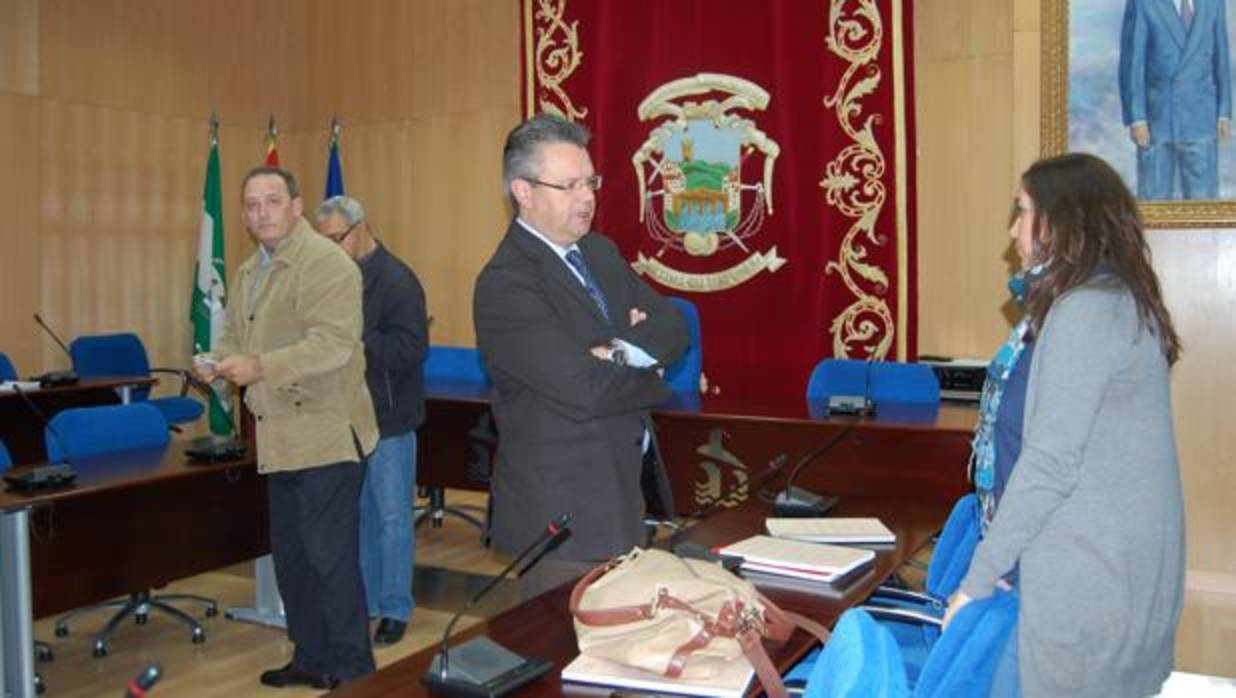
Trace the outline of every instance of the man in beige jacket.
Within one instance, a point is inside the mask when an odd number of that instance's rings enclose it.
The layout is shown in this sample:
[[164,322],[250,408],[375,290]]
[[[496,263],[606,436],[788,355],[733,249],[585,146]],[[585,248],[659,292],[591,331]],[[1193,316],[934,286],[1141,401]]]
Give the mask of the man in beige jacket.
[[222,378],[246,389],[245,402],[255,418],[258,470],[268,475],[272,556],[295,652],[289,665],[262,673],[261,683],[276,687],[298,685],[325,688],[374,670],[358,554],[359,493],[364,477],[364,456],[373,450],[379,434],[366,382],[362,333],[361,276],[356,266],[338,246],[316,234],[302,216],[303,203],[294,177],[282,169],[261,166],[249,172],[241,186],[244,224],[259,244],[257,251],[239,268],[227,310],[224,335],[212,353],[218,363],[200,362],[195,370],[203,380]]

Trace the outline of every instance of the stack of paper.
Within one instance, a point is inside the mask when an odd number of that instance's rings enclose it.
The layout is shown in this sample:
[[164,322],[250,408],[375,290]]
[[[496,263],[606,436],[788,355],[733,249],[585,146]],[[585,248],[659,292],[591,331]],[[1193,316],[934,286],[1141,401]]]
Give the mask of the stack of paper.
[[38,381],[6,381],[0,381],[0,392],[15,392],[15,389],[24,392],[28,392],[37,390],[41,387]]
[[775,537],[822,543],[853,544],[889,544],[895,542],[895,535],[877,518],[766,518],[766,526],[769,534]]
[[675,679],[621,665],[602,659],[580,655],[562,670],[563,681],[629,688],[651,693],[669,693],[699,696],[717,696],[736,698],[743,696],[754,674],[754,670],[749,662],[744,659],[726,664],[721,674],[707,679]]
[[742,569],[827,582],[834,581],[873,561],[875,553],[871,550],[819,543],[814,543],[757,535],[719,549],[717,554],[742,558]]

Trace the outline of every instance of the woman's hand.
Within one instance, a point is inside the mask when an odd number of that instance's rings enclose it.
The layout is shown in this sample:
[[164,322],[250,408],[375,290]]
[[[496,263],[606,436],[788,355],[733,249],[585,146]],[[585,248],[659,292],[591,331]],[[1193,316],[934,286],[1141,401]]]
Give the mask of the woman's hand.
[[968,595],[961,591],[957,591],[950,597],[948,606],[942,621],[943,630],[947,628],[957,613],[972,600]]

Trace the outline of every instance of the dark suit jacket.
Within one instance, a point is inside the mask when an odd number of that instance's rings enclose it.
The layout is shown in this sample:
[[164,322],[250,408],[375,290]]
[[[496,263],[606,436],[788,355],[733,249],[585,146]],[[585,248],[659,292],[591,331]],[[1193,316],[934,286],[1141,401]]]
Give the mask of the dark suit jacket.
[[[572,513],[571,535],[549,556],[569,560],[603,560],[643,542],[643,498],[641,487],[642,438],[647,410],[669,398],[670,392],[655,370],[626,367],[592,357],[589,348],[618,337],[638,346],[664,364],[672,363],[686,350],[688,333],[680,312],[637,277],[611,241],[596,232],[579,241],[579,248],[606,298],[614,324],[608,323],[576,277],[547,245],[514,221],[478,279],[474,295],[474,318],[478,344],[494,383],[493,406],[500,436],[491,488],[494,499],[492,538],[499,549],[515,554],[538,536],[552,517],[565,512]],[[648,319],[632,328],[627,320],[631,307],[646,311]]]

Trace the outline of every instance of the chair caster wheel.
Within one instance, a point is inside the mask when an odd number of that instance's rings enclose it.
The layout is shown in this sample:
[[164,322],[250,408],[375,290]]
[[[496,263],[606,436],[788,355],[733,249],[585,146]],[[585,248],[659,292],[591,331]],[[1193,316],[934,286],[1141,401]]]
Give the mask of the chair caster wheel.
[[218,610],[216,605],[211,605],[206,607],[205,614],[206,617],[214,617],[218,615]]
[[54,660],[54,651],[46,647],[41,647],[36,652],[36,657],[39,662],[50,662]]
[[57,624],[54,629],[54,635],[57,637],[64,637],[68,636],[69,632],[67,626]]
[[192,636],[192,643],[196,644],[200,644],[205,642],[206,638],[204,631],[199,628],[193,631]]
[[107,651],[105,646],[101,644],[96,644],[92,650],[92,656],[95,658],[101,658],[107,656]]
[[145,614],[135,614],[134,619],[136,625],[146,625],[149,617]]

